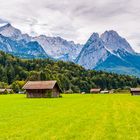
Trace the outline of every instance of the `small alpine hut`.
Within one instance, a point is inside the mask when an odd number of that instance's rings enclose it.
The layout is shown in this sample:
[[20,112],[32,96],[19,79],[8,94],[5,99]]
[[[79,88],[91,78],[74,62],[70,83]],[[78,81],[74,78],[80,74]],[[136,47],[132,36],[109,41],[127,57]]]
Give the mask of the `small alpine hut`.
[[91,93],[97,94],[101,92],[101,89],[99,88],[95,88],[97,89],[91,89],[90,92]]
[[0,94],[4,94],[5,90],[6,89],[0,89]]
[[140,95],[140,88],[132,88],[130,89],[131,95]]
[[23,89],[25,89],[27,93],[27,97],[30,98],[47,98],[60,97],[60,93],[62,93],[62,92],[58,85],[56,81],[28,81],[23,87]]
[[0,89],[0,94],[5,94],[7,91],[8,95],[10,92],[11,94],[13,90],[11,89]]

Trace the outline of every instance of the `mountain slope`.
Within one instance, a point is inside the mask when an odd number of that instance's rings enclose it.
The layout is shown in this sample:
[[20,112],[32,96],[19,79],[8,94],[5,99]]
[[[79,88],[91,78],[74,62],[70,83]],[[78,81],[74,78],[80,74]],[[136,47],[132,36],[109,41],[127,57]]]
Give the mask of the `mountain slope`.
[[101,70],[118,73],[121,74],[127,74],[134,75],[140,77],[140,55],[136,53],[135,52],[130,45],[125,39],[120,36],[119,36],[117,32],[110,30],[112,31],[107,31],[101,35],[101,37],[100,38],[98,34],[93,34],[84,46],[81,52],[77,58],[75,62],[83,66],[88,69],[92,69]]
[[[105,71],[110,72],[121,74],[132,75],[136,75],[134,76],[140,77],[140,69],[134,65],[130,62],[125,60],[124,58],[124,60],[120,58],[113,55],[112,55],[108,57],[105,61],[94,68],[96,70],[101,70]],[[140,60],[140,57],[139,58]]]
[[14,27],[9,23],[1,27],[0,28],[0,34],[1,34],[6,37],[8,37],[14,40],[24,40],[28,42],[32,39],[31,38],[28,34],[22,34],[20,30]]
[[76,44],[72,41],[68,41],[60,37],[48,37],[44,35],[41,35],[36,37],[32,37],[27,34],[22,34],[22,32],[18,29],[14,28],[11,24],[5,24],[2,26],[0,26],[0,50],[10,53],[23,58],[51,58],[56,60],[71,61],[76,63],[86,68],[87,69],[93,69],[109,71],[117,73],[129,74],[139,76],[140,78],[140,55],[135,52],[127,41],[127,40],[121,37],[117,32],[113,31],[114,30],[104,32],[100,37],[98,33],[93,33],[86,43],[85,45]]
[[22,40],[19,41],[13,40],[10,38],[6,37],[2,35],[0,35],[0,50],[5,52],[10,53],[23,58],[48,58],[48,56],[42,48],[38,43],[34,41],[35,42],[28,42],[28,43]]
[[[115,31],[106,31],[105,33],[101,35],[101,39],[103,40],[106,47],[108,49],[114,54],[119,57],[117,58],[119,59],[114,59],[115,56],[111,57],[110,57],[102,64],[97,67],[98,69],[102,70],[102,67],[105,70],[119,73],[128,74],[138,76],[140,77],[140,55],[136,53],[135,52],[127,41],[116,33]],[[113,64],[113,68],[112,66]]]
[[131,46],[130,45],[127,41],[127,40],[121,37],[121,35],[120,37],[118,33],[112,30],[110,31],[106,31],[101,35],[101,39],[103,40],[106,47],[108,49],[112,52],[116,54],[118,54],[119,49],[120,50],[124,52],[127,52],[133,54],[135,53]]
[[[45,51],[46,55],[48,55],[53,58],[58,60],[71,61],[75,61],[73,60],[77,57],[83,46],[79,44],[76,44],[72,41],[68,41],[63,39],[59,37],[47,37],[44,35],[39,36],[35,37],[32,37],[27,34],[22,34],[22,32],[18,29],[17,29],[10,24],[9,23],[0,28],[0,34],[1,34],[6,37],[8,37],[12,40],[20,42],[18,41],[22,41],[21,40],[27,43],[32,42],[38,42],[44,51]],[[5,50],[6,49],[2,50],[5,51]],[[14,51],[13,53],[15,53]],[[33,53],[32,51],[31,53]]]
[[65,40],[60,37],[47,37],[44,35],[40,35],[42,36],[35,37],[31,40],[34,40],[38,42],[43,48],[47,54],[48,54],[52,57],[59,60],[72,61],[77,57],[83,46],[79,44],[75,44],[73,41],[69,41]]
[[99,34],[95,33],[92,34],[92,35],[84,46],[81,52],[77,58],[75,62],[83,66],[87,69],[91,69],[95,67],[97,65],[103,61],[109,56],[110,52],[107,50],[106,49],[103,42],[99,37]]

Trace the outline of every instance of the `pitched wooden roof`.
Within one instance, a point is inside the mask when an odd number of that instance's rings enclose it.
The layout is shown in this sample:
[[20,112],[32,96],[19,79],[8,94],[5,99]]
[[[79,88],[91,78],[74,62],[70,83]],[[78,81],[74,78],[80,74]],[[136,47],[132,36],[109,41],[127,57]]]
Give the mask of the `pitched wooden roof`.
[[23,89],[53,89],[54,87],[57,82],[55,81],[28,81],[23,87]]
[[94,89],[91,89],[90,92],[100,92],[102,90],[100,88],[96,89],[98,88]]
[[5,92],[6,91],[11,92],[13,90],[11,89],[0,89],[0,92]]
[[5,89],[0,89],[0,92],[5,92]]
[[130,88],[130,91],[133,92],[140,92],[140,88]]

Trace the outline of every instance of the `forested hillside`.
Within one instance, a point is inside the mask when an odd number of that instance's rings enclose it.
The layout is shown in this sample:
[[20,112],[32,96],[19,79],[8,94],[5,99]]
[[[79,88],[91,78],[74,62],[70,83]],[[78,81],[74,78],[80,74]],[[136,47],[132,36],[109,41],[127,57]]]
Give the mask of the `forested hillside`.
[[9,85],[16,86],[17,81],[38,80],[57,80],[61,88],[64,92],[89,92],[90,88],[93,88],[100,87],[103,89],[110,89],[114,88],[115,89],[120,88],[135,87],[139,85],[140,83],[140,79],[137,78],[124,75],[121,75],[110,73],[99,71],[90,70],[86,70],[82,67],[71,62],[55,61],[48,59],[43,60],[41,59],[28,60],[17,58],[11,55],[7,54],[3,52],[0,52],[0,75],[1,86],[3,81],[3,85]]

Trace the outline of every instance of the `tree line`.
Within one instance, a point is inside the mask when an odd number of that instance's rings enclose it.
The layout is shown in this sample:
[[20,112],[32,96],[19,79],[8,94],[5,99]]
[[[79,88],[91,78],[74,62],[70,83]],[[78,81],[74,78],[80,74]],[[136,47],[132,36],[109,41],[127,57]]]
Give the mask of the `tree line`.
[[10,85],[10,87],[14,88],[15,91],[18,92],[26,82],[26,81],[30,80],[34,81],[35,80],[57,80],[58,83],[61,88],[64,92],[89,92],[91,88],[112,89],[116,89],[120,88],[122,89],[132,87],[137,87],[140,83],[140,79],[135,77],[124,75],[119,75],[114,73],[102,72],[104,71],[87,70],[82,67],[71,62],[56,61],[49,59],[36,59],[28,60],[17,58],[9,54],[3,53],[5,52],[0,52],[0,82],[0,88],[5,87]]

